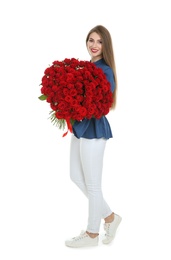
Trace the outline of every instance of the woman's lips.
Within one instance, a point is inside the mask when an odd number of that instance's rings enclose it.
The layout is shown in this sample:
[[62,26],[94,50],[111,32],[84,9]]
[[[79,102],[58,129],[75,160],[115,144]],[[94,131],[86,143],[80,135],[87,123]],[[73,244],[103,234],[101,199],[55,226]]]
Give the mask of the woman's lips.
[[96,49],[91,49],[91,52],[95,53],[99,51]]

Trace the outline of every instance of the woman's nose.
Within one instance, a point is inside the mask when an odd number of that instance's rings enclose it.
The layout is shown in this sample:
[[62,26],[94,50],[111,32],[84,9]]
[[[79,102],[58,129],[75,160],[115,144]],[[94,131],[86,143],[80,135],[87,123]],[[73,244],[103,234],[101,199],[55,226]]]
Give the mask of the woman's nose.
[[94,47],[98,46],[97,45],[97,42],[93,42],[92,45]]

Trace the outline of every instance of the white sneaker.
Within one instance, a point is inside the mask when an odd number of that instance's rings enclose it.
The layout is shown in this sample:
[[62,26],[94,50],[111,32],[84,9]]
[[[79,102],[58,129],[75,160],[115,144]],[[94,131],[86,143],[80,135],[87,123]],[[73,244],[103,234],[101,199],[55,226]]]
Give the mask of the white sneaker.
[[101,241],[105,244],[108,244],[114,239],[116,231],[122,219],[119,215],[115,214],[114,213],[114,218],[113,222],[109,223],[105,223],[104,225],[104,229],[106,232],[105,236],[106,236],[104,240]]
[[98,244],[99,238],[98,236],[94,238],[92,238],[84,231],[82,231],[79,236],[75,237],[74,237],[70,240],[65,241],[65,245],[69,247],[76,247],[74,248],[82,247],[97,246]]

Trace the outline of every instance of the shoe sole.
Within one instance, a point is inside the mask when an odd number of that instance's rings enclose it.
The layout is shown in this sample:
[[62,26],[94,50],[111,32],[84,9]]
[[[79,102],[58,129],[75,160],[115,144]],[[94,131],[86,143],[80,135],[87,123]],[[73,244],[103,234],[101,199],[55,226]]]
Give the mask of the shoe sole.
[[98,246],[98,244],[90,245],[80,245],[76,246],[64,244],[68,247],[75,248],[89,247]]

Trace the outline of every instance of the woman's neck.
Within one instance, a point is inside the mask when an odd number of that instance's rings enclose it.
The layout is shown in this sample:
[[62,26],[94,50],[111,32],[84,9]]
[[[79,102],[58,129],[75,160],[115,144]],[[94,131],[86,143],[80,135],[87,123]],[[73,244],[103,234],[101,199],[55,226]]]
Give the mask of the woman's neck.
[[92,61],[93,63],[98,61],[99,60],[103,59],[102,58],[102,56],[97,56],[99,57],[94,57],[91,59],[91,63]]

